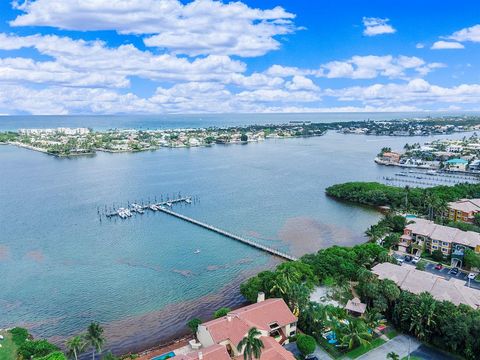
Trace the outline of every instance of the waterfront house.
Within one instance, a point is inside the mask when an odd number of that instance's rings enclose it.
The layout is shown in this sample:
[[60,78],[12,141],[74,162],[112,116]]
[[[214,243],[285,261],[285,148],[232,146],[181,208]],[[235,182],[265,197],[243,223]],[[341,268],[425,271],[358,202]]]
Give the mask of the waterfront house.
[[380,280],[387,279],[394,281],[402,290],[417,294],[424,292],[429,292],[437,301],[449,301],[456,305],[464,304],[475,309],[480,308],[480,290],[467,287],[464,280],[457,279],[453,277],[448,280],[441,276],[415,269],[414,267],[400,266],[389,263],[381,263],[376,265],[372,268],[372,272],[377,275]]
[[447,160],[445,164],[446,164],[446,168],[449,170],[456,171],[466,171],[467,165],[468,165],[468,161],[464,159],[459,158],[455,158],[453,159]]
[[409,252],[408,249],[411,249],[411,253],[415,255],[420,255],[422,251],[432,252],[438,250],[442,252],[444,256],[451,256],[452,266],[462,267],[464,251],[468,248],[480,254],[480,233],[469,231],[463,231],[459,229],[436,224],[432,221],[415,217],[404,229],[404,233],[401,237],[398,246],[400,251]]
[[454,221],[469,223],[474,223],[475,214],[480,213],[480,199],[462,199],[457,201],[448,203],[446,213],[445,215],[447,216],[449,220]]
[[395,152],[385,152],[378,158],[383,162],[384,162],[388,164],[398,164],[400,160],[400,154]]
[[178,359],[182,360],[213,359],[217,360],[243,358],[243,349],[238,349],[237,345],[248,333],[251,328],[257,328],[261,334],[259,337],[265,345],[259,360],[281,359],[294,360],[293,355],[281,346],[288,343],[290,337],[296,335],[297,319],[290,310],[282,298],[265,299],[264,293],[260,293],[256,303],[230,312],[225,316],[199,325],[196,335],[199,342],[200,348]]

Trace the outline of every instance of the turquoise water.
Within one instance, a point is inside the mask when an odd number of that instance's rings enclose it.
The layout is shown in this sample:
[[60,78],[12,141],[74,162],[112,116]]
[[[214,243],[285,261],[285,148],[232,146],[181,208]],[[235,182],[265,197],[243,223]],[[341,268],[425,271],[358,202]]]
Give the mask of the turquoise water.
[[117,352],[136,351],[162,342],[186,330],[185,322],[193,316],[207,317],[221,306],[239,304],[238,284],[244,278],[260,270],[274,266],[277,260],[246,246],[163,214],[150,212],[124,221],[98,221],[97,207],[179,192],[198,196],[200,201],[193,205],[176,207],[177,211],[225,229],[298,255],[335,244],[350,245],[364,242],[364,230],[379,218],[378,212],[337,202],[324,196],[325,187],[335,183],[352,180],[376,180],[393,173],[395,169],[378,166],[371,160],[382,146],[401,148],[405,142],[425,141],[424,138],[402,138],[370,137],[329,133],[324,137],[266,141],[254,144],[185,149],[171,149],[131,154],[98,154],[94,156],[62,159],[10,146],[0,146],[0,327],[19,325],[28,326],[34,334],[61,343],[66,337],[81,331],[93,320],[100,321],[106,330],[109,348]]

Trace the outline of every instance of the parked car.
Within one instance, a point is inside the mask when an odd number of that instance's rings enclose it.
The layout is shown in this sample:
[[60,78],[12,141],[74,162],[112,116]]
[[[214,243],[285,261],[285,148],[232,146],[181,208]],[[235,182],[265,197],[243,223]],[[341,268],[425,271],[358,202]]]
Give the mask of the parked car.
[[404,263],[404,259],[402,258],[396,258],[397,263],[398,265],[402,265]]
[[412,260],[412,256],[408,255],[406,255],[404,259],[406,263],[407,262],[413,261]]
[[305,360],[319,360],[317,356],[312,354],[308,355],[305,357]]
[[467,277],[469,278],[467,279],[474,280],[477,275],[478,274],[473,273],[469,273]]
[[419,256],[415,256],[414,258],[413,256],[412,262],[413,264],[417,264],[420,260],[420,257]]
[[459,269],[455,267],[453,268],[449,271],[449,274],[453,275],[457,275],[459,273]]
[[443,269],[443,265],[440,263],[439,263],[435,266],[435,270],[442,270]]

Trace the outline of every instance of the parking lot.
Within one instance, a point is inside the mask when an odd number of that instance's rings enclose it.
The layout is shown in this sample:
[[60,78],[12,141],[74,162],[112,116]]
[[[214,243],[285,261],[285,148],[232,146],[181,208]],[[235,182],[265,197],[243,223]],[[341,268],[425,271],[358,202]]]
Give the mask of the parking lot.
[[[440,270],[435,269],[436,264],[428,262],[425,268],[425,271],[433,274],[441,276],[447,279],[449,279],[453,277],[465,281],[466,286],[469,286],[467,277],[468,273],[463,272],[459,271],[457,275],[449,274],[451,267],[443,266],[444,267]],[[480,290],[480,283],[471,279],[470,283],[470,287]],[[401,266],[410,266],[414,267],[417,265],[410,262],[404,262]],[[402,258],[404,257],[396,256],[398,258]]]

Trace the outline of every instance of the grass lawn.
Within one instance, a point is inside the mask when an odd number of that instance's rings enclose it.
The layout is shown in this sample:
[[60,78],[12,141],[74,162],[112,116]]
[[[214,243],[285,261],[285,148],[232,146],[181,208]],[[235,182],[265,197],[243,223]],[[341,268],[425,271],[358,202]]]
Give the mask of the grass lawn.
[[373,340],[368,345],[359,347],[347,353],[346,352],[346,357],[350,358],[351,359],[355,359],[360,356],[381,345],[385,343],[386,341],[380,338],[377,338]]
[[0,340],[0,344],[3,346],[0,349],[0,360],[14,360],[16,357],[16,347],[11,338],[11,335],[7,332],[0,332],[0,334],[4,336],[4,340]]

